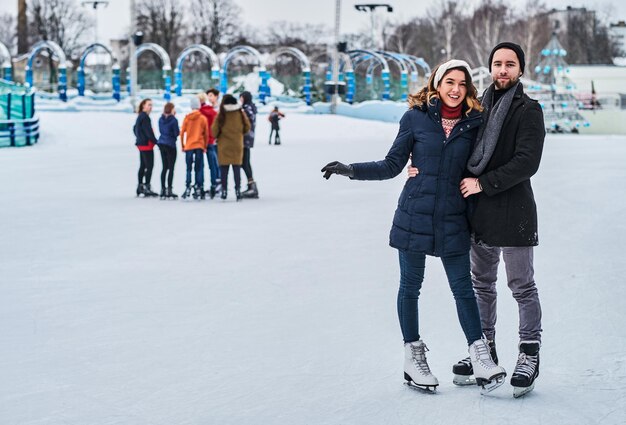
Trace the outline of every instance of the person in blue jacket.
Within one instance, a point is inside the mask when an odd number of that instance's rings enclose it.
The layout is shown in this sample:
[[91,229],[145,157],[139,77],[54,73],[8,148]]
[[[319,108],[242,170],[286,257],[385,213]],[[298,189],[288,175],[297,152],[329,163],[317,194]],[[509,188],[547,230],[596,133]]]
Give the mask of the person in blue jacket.
[[390,245],[399,250],[400,284],[397,300],[397,310],[405,347],[404,377],[409,385],[434,391],[439,383],[432,373],[426,359],[427,347],[421,338],[419,326],[418,301],[424,277],[426,255],[440,257],[454,297],[459,321],[466,337],[477,383],[488,391],[502,384],[506,375],[505,370],[493,362],[487,341],[483,337],[479,312],[470,275],[470,238],[466,201],[459,190],[459,184],[465,176],[465,167],[482,120],[481,115],[482,108],[471,80],[471,69],[465,61],[451,59],[434,69],[426,86],[409,98],[409,109],[401,118],[399,131],[385,159],[373,162],[355,163],[347,165],[334,161],[321,168],[326,180],[334,173],[358,180],[379,180],[390,179],[398,175],[410,159],[421,172],[414,178],[408,179],[400,195],[390,234]]
[[160,198],[164,199],[168,198],[173,199],[177,199],[178,195],[172,192],[174,168],[177,156],[176,141],[180,133],[178,122],[175,116],[176,114],[175,105],[170,102],[165,104],[163,113],[159,120],[159,129],[160,135],[157,144],[160,150],[161,154],[163,168],[161,174],[161,189]]

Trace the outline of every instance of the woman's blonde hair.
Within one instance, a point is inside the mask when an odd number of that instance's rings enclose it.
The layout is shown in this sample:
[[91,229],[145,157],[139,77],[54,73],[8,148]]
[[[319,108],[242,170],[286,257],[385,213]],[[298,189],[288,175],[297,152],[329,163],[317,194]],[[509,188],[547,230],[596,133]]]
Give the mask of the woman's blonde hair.
[[[420,107],[425,104],[431,104],[432,98],[440,98],[437,89],[434,85],[434,79],[440,64],[432,70],[426,86],[416,93],[408,96],[409,108]],[[455,67],[450,69],[443,75],[447,75],[451,70],[461,70],[465,75],[467,93],[465,99],[465,103],[468,107],[466,114],[467,116],[473,109],[481,112],[483,109],[477,97],[477,88],[473,85],[471,76],[464,67]],[[443,77],[441,79],[443,82]]]
[[207,101],[207,95],[203,92],[201,92],[197,94],[197,97],[201,103],[206,103]]

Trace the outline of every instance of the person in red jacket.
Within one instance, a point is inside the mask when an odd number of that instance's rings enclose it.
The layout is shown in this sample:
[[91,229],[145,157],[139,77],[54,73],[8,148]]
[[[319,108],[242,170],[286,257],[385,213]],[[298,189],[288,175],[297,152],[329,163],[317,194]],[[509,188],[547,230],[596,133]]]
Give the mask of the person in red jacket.
[[211,183],[209,194],[211,199],[213,199],[215,195],[220,189],[221,183],[220,172],[217,155],[217,147],[216,140],[212,132],[211,127],[218,113],[215,109],[218,105],[220,91],[212,87],[211,89],[207,90],[206,94],[202,93],[198,95],[201,103],[200,111],[207,120],[209,128],[209,140],[206,152],[210,175]]

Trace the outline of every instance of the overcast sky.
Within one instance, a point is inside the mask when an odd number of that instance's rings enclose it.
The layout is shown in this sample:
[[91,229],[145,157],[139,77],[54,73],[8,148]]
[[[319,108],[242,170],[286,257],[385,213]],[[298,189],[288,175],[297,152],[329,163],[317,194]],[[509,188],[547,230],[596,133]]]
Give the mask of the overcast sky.
[[[324,24],[334,28],[335,0],[318,0],[314,2],[310,0],[234,0],[243,10],[242,22],[257,27],[265,27],[276,21],[308,22]],[[130,0],[109,0],[109,6],[98,10],[98,21],[100,41],[123,37],[130,25],[130,19],[129,10]],[[611,16],[611,23],[626,19],[626,2],[622,0],[550,0],[545,2],[549,8],[563,9],[569,5],[576,7],[586,7],[597,11],[601,16]],[[354,4],[372,2],[361,0],[342,0],[341,33],[350,33],[368,30],[370,22],[369,14],[354,10]],[[415,16],[424,16],[427,11],[426,5],[437,4],[437,1],[419,0],[389,0],[379,2],[391,4],[394,8],[394,12],[388,15],[394,20],[404,22]],[[17,7],[17,0],[0,0],[0,12],[16,13]],[[476,3],[478,0],[474,0],[469,3]]]

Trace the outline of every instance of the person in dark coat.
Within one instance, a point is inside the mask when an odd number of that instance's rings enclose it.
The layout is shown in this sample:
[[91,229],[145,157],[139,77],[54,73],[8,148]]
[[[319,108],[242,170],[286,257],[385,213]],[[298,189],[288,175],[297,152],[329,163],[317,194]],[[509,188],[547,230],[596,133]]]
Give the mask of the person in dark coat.
[[[527,97],[519,80],[525,69],[525,55],[520,45],[503,41],[492,50],[489,60],[493,83],[485,92],[482,98],[486,120],[479,132],[479,139],[468,164],[468,170],[475,176],[463,179],[460,188],[465,198],[469,197],[472,213],[470,217],[472,232],[471,258],[473,283],[477,296],[483,329],[491,347],[493,357],[497,358],[495,343],[496,306],[497,296],[496,289],[497,271],[501,255],[505,262],[508,284],[518,304],[519,326],[518,362],[511,379],[515,395],[520,396],[533,389],[535,379],[539,373],[539,352],[542,328],[541,324],[542,312],[534,278],[533,247],[538,245],[537,211],[530,179],[537,171],[540,163],[545,135],[545,128],[542,110],[538,102]],[[464,376],[473,375],[469,359],[463,359],[453,367],[454,374]],[[417,175],[419,170],[409,167],[409,178]]]
[[410,98],[410,108],[401,119],[398,135],[384,160],[346,165],[335,161],[327,164],[322,170],[326,179],[335,173],[359,180],[380,180],[393,178],[401,172],[409,159],[421,170],[418,176],[407,180],[399,199],[390,234],[390,245],[398,249],[400,264],[400,285],[397,302],[398,315],[405,345],[405,379],[414,385],[429,388],[437,387],[438,381],[431,372],[425,357],[426,346],[420,336],[418,313],[418,300],[424,276],[426,255],[441,257],[456,304],[458,318],[465,335],[477,377],[491,382],[494,387],[500,384],[506,372],[492,361],[486,340],[482,339],[482,331],[478,308],[471,281],[469,252],[470,238],[466,202],[457,188],[466,174],[465,167],[481,121],[481,107],[476,97],[476,90],[472,83],[470,66],[464,61],[452,60],[437,67],[433,72],[426,87]]
[[174,104],[170,102],[165,104],[163,113],[159,120],[159,129],[160,135],[157,144],[160,149],[163,167],[161,175],[161,199],[169,198],[173,199],[177,199],[178,195],[173,192],[173,174],[177,155],[176,146],[176,142],[180,132]]
[[157,139],[154,133],[149,115],[152,110],[152,99],[143,99],[140,103],[138,109],[138,115],[133,129],[136,139],[135,143],[140,154],[140,165],[138,173],[138,185],[136,191],[137,196],[143,195],[145,197],[158,196],[151,189],[150,183],[154,164],[154,154],[153,149],[156,143]]
[[496,309],[496,284],[498,267],[501,254],[505,263],[508,284],[518,305],[519,327],[518,360],[510,381],[517,397],[533,389],[535,379],[539,374],[539,350],[541,343],[541,306],[534,278],[533,247],[538,245],[537,211],[530,180],[539,168],[545,135],[543,113],[539,103],[526,95],[519,79],[524,72],[525,56],[520,46],[509,42],[502,42],[491,51],[489,62],[493,83],[485,92],[482,103],[485,108],[487,120],[481,131],[474,151],[468,163],[468,169],[475,177],[464,179],[460,186],[464,196],[470,198],[473,211],[471,222],[473,237],[471,251],[472,273],[485,336],[491,341],[495,341]]
[[272,145],[272,136],[275,132],[275,137],[274,144],[280,146],[281,142],[279,134],[280,126],[279,121],[286,116],[281,112],[280,113],[278,106],[275,106],[273,110],[268,117],[268,121],[270,121],[271,125],[271,130],[269,138],[269,144]]
[[257,184],[254,179],[251,164],[251,149],[254,145],[257,110],[257,109],[252,100],[251,92],[245,91],[240,94],[240,101],[242,105],[242,109],[245,113],[250,123],[250,131],[244,135],[244,147],[242,167],[247,178],[248,182],[248,187],[242,194],[243,198],[250,198],[254,199],[259,198]]

